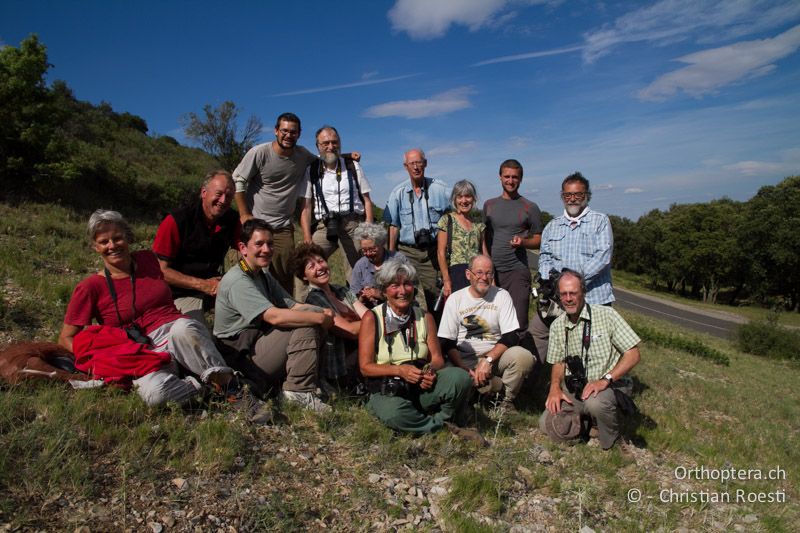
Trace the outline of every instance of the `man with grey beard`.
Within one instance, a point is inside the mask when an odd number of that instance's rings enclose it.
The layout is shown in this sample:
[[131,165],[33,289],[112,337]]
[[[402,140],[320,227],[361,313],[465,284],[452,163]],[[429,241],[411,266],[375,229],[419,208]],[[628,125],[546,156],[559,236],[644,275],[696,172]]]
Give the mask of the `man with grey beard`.
[[[562,215],[551,220],[544,229],[542,236],[538,270],[542,279],[548,280],[552,269],[560,273],[565,267],[583,274],[586,285],[585,301],[592,305],[611,305],[614,301],[611,276],[611,263],[613,248],[613,235],[609,218],[604,214],[591,210],[588,205],[591,198],[589,182],[580,172],[575,172],[563,179],[561,197],[565,209]],[[540,360],[543,362],[547,354],[548,326],[552,319],[537,313],[531,321],[529,329],[535,341]]]
[[305,242],[317,244],[323,249],[326,259],[341,245],[346,256],[345,267],[345,275],[349,279],[352,267],[359,258],[359,247],[355,235],[356,228],[360,222],[373,222],[373,206],[370,196],[371,189],[358,162],[341,154],[341,142],[337,130],[332,126],[324,125],[316,132],[316,142],[320,159],[310,164],[307,170],[307,185],[304,196],[306,200],[301,216],[301,225]]

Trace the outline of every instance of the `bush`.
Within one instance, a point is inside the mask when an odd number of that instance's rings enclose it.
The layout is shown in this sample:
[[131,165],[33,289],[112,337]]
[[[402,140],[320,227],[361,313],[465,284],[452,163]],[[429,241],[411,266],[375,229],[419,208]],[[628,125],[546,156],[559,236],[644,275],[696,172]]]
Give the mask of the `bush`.
[[740,350],[756,355],[777,359],[800,360],[800,333],[778,326],[778,314],[775,312],[770,314],[766,320],[754,321],[740,326],[737,331],[737,344]]

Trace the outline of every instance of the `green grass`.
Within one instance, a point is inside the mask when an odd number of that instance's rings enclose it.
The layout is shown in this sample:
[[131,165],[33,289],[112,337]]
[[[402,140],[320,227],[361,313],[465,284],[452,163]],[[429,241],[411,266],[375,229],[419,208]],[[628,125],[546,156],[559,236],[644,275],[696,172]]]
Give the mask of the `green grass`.
[[[502,418],[492,411],[479,413],[479,428],[494,444],[482,450],[445,432],[417,438],[392,433],[353,401],[338,400],[332,413],[320,416],[289,408],[289,424],[267,428],[250,428],[225,407],[215,405],[191,412],[176,408],[150,409],[135,395],[112,390],[75,391],[61,384],[43,383],[0,387],[0,523],[13,530],[72,530],[85,523],[98,530],[142,529],[166,512],[199,513],[198,521],[179,515],[174,530],[217,529],[207,513],[226,520],[241,530],[392,530],[410,526],[393,524],[439,509],[439,523],[426,518],[415,530],[508,531],[513,526],[575,531],[586,524],[597,531],[733,529],[734,525],[766,531],[793,530],[800,519],[800,448],[800,404],[794,391],[800,372],[798,363],[741,353],[731,342],[696,333],[674,340],[675,326],[622,311],[643,334],[642,361],[632,372],[639,415],[625,421],[625,435],[639,446],[629,453],[616,448],[607,453],[587,445],[561,446],[551,443],[537,428],[548,377],[540,375],[523,392],[521,414]],[[0,205],[3,340],[54,338],[73,284],[99,266],[82,239],[84,218],[64,208],[31,204],[22,209]],[[661,490],[786,490],[786,504],[702,504],[662,503],[657,496]],[[724,487],[713,480],[676,480],[675,468],[785,468],[785,481],[735,481]],[[692,352],[696,347],[728,357],[728,367]],[[634,487],[646,497],[639,503],[628,503],[627,494]],[[98,518],[91,509],[101,503],[112,513]],[[155,225],[139,225],[136,232],[152,236]],[[189,487],[179,491],[171,480],[185,478]],[[406,497],[412,486],[423,491],[424,498]],[[748,514],[759,518],[753,525],[743,521]],[[434,486],[446,491],[437,497]]]
[[[770,313],[770,309],[754,305],[742,305],[734,306],[723,304],[709,304],[662,290],[654,290],[647,276],[633,274],[623,271],[615,270],[613,274],[614,284],[622,288],[655,296],[678,303],[695,307],[701,310],[734,314],[751,321],[766,320]],[[779,324],[786,326],[800,327],[800,312],[784,312],[779,314]]]

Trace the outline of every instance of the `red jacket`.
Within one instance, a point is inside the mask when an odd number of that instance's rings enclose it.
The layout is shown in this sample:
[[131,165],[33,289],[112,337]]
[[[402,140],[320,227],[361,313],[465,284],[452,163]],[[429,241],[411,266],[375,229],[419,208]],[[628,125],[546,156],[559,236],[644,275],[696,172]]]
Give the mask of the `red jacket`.
[[74,337],[73,348],[76,369],[108,382],[116,382],[123,385],[130,385],[131,381],[158,370],[169,363],[171,358],[167,352],[154,352],[142,344],[130,340],[123,328],[99,325],[91,325],[82,330]]

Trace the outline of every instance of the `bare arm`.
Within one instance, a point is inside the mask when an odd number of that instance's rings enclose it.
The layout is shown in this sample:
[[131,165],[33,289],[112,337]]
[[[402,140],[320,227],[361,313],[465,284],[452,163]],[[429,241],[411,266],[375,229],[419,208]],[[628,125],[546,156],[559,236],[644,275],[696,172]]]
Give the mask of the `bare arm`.
[[[640,360],[640,353],[637,345],[629,350],[625,352],[610,373],[614,381],[618,380],[629,372]],[[604,390],[610,386],[608,380],[602,378],[585,385],[582,398],[584,400]]]
[[374,216],[373,209],[374,205],[370,197],[370,193],[364,193],[363,196],[364,200],[363,200],[365,212],[366,222],[370,223],[374,222]]
[[306,198],[301,199],[301,208],[300,223],[303,235],[304,243],[308,244],[312,242],[311,223],[311,214],[312,204],[307,197]]
[[446,260],[446,253],[448,233],[445,231],[440,229],[437,235],[437,255],[443,282],[444,297],[449,296],[452,292],[452,281],[449,272],[449,266]]
[[571,404],[572,403],[569,399],[563,392],[561,388],[561,383],[565,374],[565,364],[563,361],[553,365],[551,372],[551,380],[549,392],[546,401],[546,407],[550,413],[555,414],[561,411],[561,400]]
[[541,232],[532,236],[528,237],[522,239],[522,246],[527,249],[539,249],[541,242]]
[[248,220],[254,218],[250,210],[247,205],[245,192],[236,192],[234,196],[235,201],[240,218],[241,224]]
[[397,251],[397,243],[399,235],[399,228],[393,225],[389,225],[389,236],[388,249],[391,251]]
[[323,313],[307,310],[284,309],[284,308],[271,307],[262,314],[262,319],[273,326],[289,328],[312,326],[320,326],[327,330],[333,325],[333,315],[331,311],[326,309]]
[[58,344],[73,354],[73,342],[75,335],[81,331],[83,327],[71,325],[64,323],[60,332],[58,340]]
[[208,295],[212,296],[216,295],[218,285],[221,277],[215,277],[207,279],[199,278],[184,274],[172,268],[169,261],[159,259],[159,264],[165,280],[171,286],[188,289],[196,290]]

